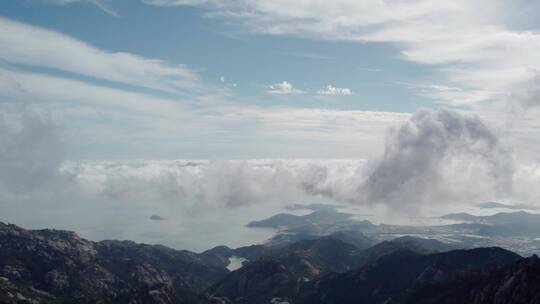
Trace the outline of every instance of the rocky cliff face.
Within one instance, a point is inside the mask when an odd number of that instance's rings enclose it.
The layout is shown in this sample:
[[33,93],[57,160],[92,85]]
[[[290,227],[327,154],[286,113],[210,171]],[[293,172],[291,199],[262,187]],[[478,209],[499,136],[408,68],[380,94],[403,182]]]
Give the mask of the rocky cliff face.
[[217,266],[200,255],[186,251],[179,251],[164,247],[139,244],[127,241],[114,241],[92,242],[81,238],[72,232],[53,230],[26,230],[13,225],[0,224],[0,283],[2,294],[1,302],[12,303],[62,303],[66,302],[75,303],[209,303],[207,297],[197,294],[228,273],[226,269]]

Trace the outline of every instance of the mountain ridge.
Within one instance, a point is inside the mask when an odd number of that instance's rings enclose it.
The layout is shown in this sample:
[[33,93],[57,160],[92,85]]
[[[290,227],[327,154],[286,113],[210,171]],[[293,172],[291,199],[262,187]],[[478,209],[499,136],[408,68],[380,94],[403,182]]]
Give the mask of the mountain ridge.
[[[377,242],[356,231],[343,231],[324,236],[303,235],[295,237],[283,236],[273,245],[253,245],[232,249],[225,246],[219,246],[201,253],[173,249],[160,245],[141,244],[130,241],[108,240],[97,242],[87,240],[70,231],[49,229],[31,230],[0,222],[0,303],[138,303],[233,304],[270,303],[308,304],[354,303],[454,303],[440,298],[453,293],[466,302],[483,304],[492,303],[476,299],[490,299],[515,304],[524,299],[531,301],[538,296],[540,261],[536,256],[525,258],[505,249],[494,247],[455,250],[453,246],[435,240],[406,236],[382,242]],[[226,269],[232,255],[251,257],[240,268],[232,271]]]

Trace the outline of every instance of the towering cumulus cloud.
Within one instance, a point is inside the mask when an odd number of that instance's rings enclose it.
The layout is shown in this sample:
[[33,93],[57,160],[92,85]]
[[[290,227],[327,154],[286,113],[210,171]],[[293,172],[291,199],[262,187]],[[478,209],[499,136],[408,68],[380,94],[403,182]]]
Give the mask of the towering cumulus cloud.
[[[511,190],[513,170],[512,156],[494,133],[476,117],[462,115],[457,112],[443,109],[437,111],[421,110],[415,113],[408,122],[391,131],[387,140],[383,156],[370,170],[365,180],[359,187],[353,200],[363,203],[382,203],[407,206],[413,203],[419,203],[433,200],[444,201],[446,195],[455,194],[456,189],[451,189],[460,172],[456,172],[455,168],[466,168],[464,177],[479,176],[477,170],[485,173],[480,180],[476,180],[468,186],[473,189],[489,183],[493,191],[498,191],[500,195]],[[454,170],[452,179],[447,179],[448,172]]]
[[12,192],[26,192],[39,188],[58,175],[58,170],[64,158],[64,151],[58,127],[49,118],[27,111],[16,115],[0,116],[0,188]]

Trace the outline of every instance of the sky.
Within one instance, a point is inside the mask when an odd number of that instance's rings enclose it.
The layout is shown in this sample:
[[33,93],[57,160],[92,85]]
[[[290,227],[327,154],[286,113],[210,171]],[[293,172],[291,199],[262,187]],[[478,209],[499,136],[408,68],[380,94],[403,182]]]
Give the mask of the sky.
[[[272,35],[254,30],[242,20],[219,16],[219,13],[234,12],[234,7],[197,3],[182,6],[180,2],[161,3],[130,1],[8,1],[1,6],[3,44],[11,46],[2,53],[2,81],[4,86],[11,86],[15,82],[24,89],[4,93],[4,102],[34,104],[39,94],[39,106],[50,112],[70,131],[70,157],[83,159],[140,158],[249,158],[280,157],[363,157],[376,150],[352,144],[350,138],[365,124],[381,124],[384,129],[389,121],[399,121],[403,115],[421,107],[436,107],[435,101],[421,95],[415,85],[442,77],[422,64],[402,59],[401,49],[390,43],[367,43],[328,37],[316,39],[309,34]],[[69,96],[60,97],[34,86],[33,82],[50,83],[69,90]],[[334,147],[314,149],[326,141],[330,136]],[[370,111],[375,111],[380,117],[371,122]],[[349,119],[358,121],[355,126],[348,123]],[[374,147],[378,138],[371,138]],[[364,137],[374,137],[362,132]]]
[[4,2],[0,8],[3,50],[0,56],[2,99],[5,108],[25,104],[49,113],[66,129],[69,157],[75,159],[183,158],[226,159],[259,158],[364,158],[380,153],[386,129],[419,109],[446,107],[477,113],[496,121],[503,119],[510,99],[525,94],[536,84],[540,41],[534,18],[538,6],[532,1],[482,1],[472,4],[467,1],[442,1],[436,4],[425,1],[340,1],[329,3],[262,1],[189,1],[23,0]]
[[[535,1],[395,0],[282,1],[242,0],[11,0],[0,3],[0,210],[4,220],[37,227],[54,225],[81,231],[94,238],[125,237],[146,240],[163,226],[133,235],[126,232],[154,211],[186,218],[205,213],[200,210],[266,207],[247,212],[245,218],[296,200],[330,200],[409,213],[452,204],[496,200],[536,203],[540,195],[535,186],[540,178],[540,109],[540,37],[538,16],[540,4]],[[44,205],[47,211],[20,213]]]

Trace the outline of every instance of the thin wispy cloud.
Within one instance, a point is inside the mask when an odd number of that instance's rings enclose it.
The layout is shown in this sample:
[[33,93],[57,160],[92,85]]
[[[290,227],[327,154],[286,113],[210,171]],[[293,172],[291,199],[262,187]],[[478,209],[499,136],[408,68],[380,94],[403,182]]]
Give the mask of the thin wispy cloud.
[[51,68],[100,79],[174,93],[182,93],[188,91],[194,91],[199,88],[200,80],[196,72],[181,64],[173,64],[158,59],[148,58],[125,52],[113,52],[102,50],[84,42],[55,31],[14,21],[0,17],[0,42],[3,46],[0,50],[0,59],[10,63],[31,66]]
[[309,59],[318,60],[335,60],[336,58],[328,56],[321,55],[313,53],[283,53],[290,56],[291,56]]
[[[371,148],[362,150],[366,155],[377,150],[377,142],[388,127],[407,118],[409,114],[403,113],[294,108],[289,107],[269,108],[223,103],[202,107],[172,99],[91,84],[82,81],[34,73],[0,69],[0,97],[6,100],[22,101],[28,105],[48,109],[59,119],[69,122],[74,136],[68,139],[70,144],[75,146],[91,144],[121,146],[145,155],[156,149],[147,143],[160,141],[162,150],[188,150],[193,143],[198,143],[197,153],[209,157],[214,149],[225,151],[237,144],[237,149],[230,150],[229,156],[236,155],[255,156],[242,152],[246,140],[256,139],[270,145],[276,140],[288,139],[296,143],[279,149],[280,153],[299,155],[299,150],[305,155],[347,156],[367,143]],[[309,148],[322,143],[334,143],[324,151]],[[350,142],[349,137],[362,137],[362,142]],[[215,102],[217,97],[209,97]],[[305,154],[310,151],[318,153]]]
[[108,0],[43,0],[44,2],[48,4],[59,5],[65,5],[77,3],[87,3],[93,5],[105,13],[115,17],[119,16],[117,12],[111,8],[108,4]]
[[452,100],[452,106],[468,106],[472,104],[477,104],[487,100],[499,100],[505,97],[505,93],[502,91],[491,91],[479,89],[467,89],[457,86],[451,86],[425,82],[419,82],[415,83],[407,82],[397,82],[394,84],[416,91],[419,96],[423,96],[432,99],[436,102],[442,104],[446,104],[448,100]]
[[375,68],[364,67],[360,67],[356,69],[358,69],[358,70],[370,72],[381,72],[382,70],[383,69]]

